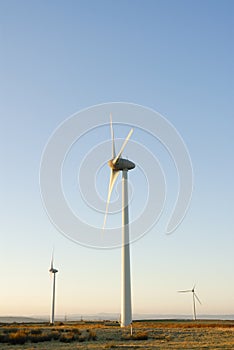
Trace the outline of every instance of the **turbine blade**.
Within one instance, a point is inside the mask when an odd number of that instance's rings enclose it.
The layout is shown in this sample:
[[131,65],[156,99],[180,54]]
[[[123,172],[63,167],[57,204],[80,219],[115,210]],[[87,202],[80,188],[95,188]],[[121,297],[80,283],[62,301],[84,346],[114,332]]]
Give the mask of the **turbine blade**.
[[197,300],[200,304],[202,304],[200,300],[194,291],[194,295]]
[[181,290],[183,291],[178,291],[178,293],[182,293],[193,292],[190,290]]
[[52,252],[51,263],[51,271],[53,268],[54,254],[54,251]]
[[110,127],[111,131],[112,147],[112,158],[113,160],[116,156],[115,148],[114,133],[112,121],[112,114],[110,114]]
[[109,204],[111,196],[112,191],[115,183],[119,174],[119,170],[116,171],[116,170],[111,169],[109,185],[108,195],[106,205],[106,210],[104,220],[103,229],[105,228],[107,216]]
[[49,269],[50,275],[51,280],[52,278],[53,274],[52,270],[53,272],[54,266],[53,267],[54,259],[54,249],[53,247],[51,258],[50,271]]
[[133,132],[133,129],[131,129],[124,142],[118,154],[113,161],[113,164],[115,164],[121,156],[125,147],[131,136]]

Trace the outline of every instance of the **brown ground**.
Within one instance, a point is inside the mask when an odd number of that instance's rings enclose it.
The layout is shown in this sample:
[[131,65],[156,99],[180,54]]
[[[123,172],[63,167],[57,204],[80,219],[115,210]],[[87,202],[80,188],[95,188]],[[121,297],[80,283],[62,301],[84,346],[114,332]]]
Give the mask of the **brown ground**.
[[[6,335],[18,341],[22,335],[26,336],[26,342],[22,345],[15,345],[4,343],[0,343],[0,350],[34,350],[38,349],[43,350],[79,350],[126,349],[140,349],[144,350],[167,349],[213,349],[234,349],[234,321],[157,321],[142,321],[133,323],[133,336],[131,337],[129,328],[121,329],[116,322],[73,322],[51,326],[44,324],[0,324],[0,341]],[[33,334],[35,342],[35,337],[39,337],[44,335],[51,336],[51,340],[37,343],[33,343]],[[60,339],[68,342],[63,342],[58,339]]]

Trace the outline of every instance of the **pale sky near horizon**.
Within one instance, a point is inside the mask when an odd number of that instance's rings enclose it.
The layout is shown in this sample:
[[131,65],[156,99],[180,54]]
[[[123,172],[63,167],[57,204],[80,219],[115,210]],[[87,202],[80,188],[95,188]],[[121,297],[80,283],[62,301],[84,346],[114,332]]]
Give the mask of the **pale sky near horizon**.
[[132,269],[133,313],[173,314],[192,314],[192,295],[179,295],[176,290],[192,288],[195,283],[203,306],[198,306],[198,314],[234,314],[234,262],[233,253],[234,241],[233,206],[234,190],[233,186],[234,68],[234,2],[226,0],[176,0],[134,1],[80,0],[58,1],[0,0],[0,30],[1,54],[0,77],[1,149],[1,199],[0,274],[1,278],[0,299],[0,315],[42,315],[50,313],[51,283],[48,272],[52,250],[55,246],[55,265],[58,269],[56,310],[58,314],[78,314],[120,311],[120,271],[121,253],[119,249],[105,251],[86,248],[72,242],[59,233],[47,217],[40,197],[39,176],[40,162],[43,150],[50,136],[59,124],[78,111],[93,105],[115,101],[131,102],[154,109],[170,121],[182,136],[189,150],[194,170],[194,190],[190,208],[183,222],[171,236],[166,236],[160,223],[141,239],[132,245]]

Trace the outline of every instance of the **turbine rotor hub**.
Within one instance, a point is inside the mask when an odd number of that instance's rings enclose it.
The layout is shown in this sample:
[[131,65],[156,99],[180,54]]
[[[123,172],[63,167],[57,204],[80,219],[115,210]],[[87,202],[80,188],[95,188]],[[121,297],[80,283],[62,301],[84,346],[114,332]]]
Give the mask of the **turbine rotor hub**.
[[135,168],[135,164],[127,159],[119,158],[116,163],[112,162],[115,160],[113,159],[109,160],[108,163],[109,167],[114,170],[117,171],[130,170]]

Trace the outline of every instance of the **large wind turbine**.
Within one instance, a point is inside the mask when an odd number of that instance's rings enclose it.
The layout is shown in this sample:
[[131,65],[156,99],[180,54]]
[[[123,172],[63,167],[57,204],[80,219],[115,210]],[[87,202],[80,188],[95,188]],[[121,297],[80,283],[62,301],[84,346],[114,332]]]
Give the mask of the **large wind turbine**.
[[121,170],[122,172],[122,270],[121,305],[121,319],[120,323],[122,327],[129,326],[132,322],[132,316],[131,293],[131,285],[130,262],[130,253],[129,230],[129,222],[128,199],[128,171],[135,168],[135,164],[128,160],[121,157],[126,145],[130,138],[133,132],[133,129],[131,129],[122,146],[119,152],[116,157],[114,134],[112,122],[112,118],[110,115],[110,123],[112,143],[112,158],[108,162],[110,169],[110,177],[108,194],[105,217],[104,222],[104,228],[105,226],[111,194],[115,183]]
[[50,323],[53,324],[54,324],[54,320],[55,306],[55,286],[56,278],[56,274],[58,271],[58,270],[54,268],[53,263],[54,257],[52,253],[51,264],[51,266],[49,271],[53,277],[52,298],[52,303],[51,312]]
[[191,290],[187,290],[177,291],[180,293],[185,293],[192,292],[193,298],[193,309],[194,319],[196,322],[197,317],[196,319],[196,300],[194,299],[198,299],[197,300],[201,305],[201,302],[198,297],[196,293],[195,292],[195,284],[194,286]]

